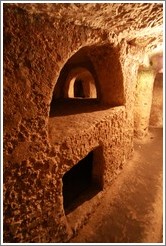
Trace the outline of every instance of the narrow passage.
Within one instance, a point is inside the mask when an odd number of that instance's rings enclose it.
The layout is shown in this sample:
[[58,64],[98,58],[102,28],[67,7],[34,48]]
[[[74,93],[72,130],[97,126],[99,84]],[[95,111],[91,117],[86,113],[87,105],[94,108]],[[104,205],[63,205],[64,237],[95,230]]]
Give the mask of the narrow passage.
[[142,140],[135,139],[133,158],[127,162],[121,173],[107,191],[101,203],[86,225],[85,225],[80,229],[78,234],[74,238],[70,240],[70,243],[158,243],[162,242],[162,225],[163,193],[162,188],[163,168],[162,128],[157,129],[151,128],[147,137]]

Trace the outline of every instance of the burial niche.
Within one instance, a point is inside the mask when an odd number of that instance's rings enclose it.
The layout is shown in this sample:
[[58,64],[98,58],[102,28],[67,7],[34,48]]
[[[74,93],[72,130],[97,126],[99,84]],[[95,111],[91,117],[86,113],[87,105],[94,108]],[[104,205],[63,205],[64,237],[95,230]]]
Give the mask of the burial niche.
[[[102,180],[103,176],[103,163],[101,163],[101,158],[99,158],[97,162],[97,157],[102,154],[101,153],[99,146],[96,151],[96,149],[88,153],[89,154],[82,159],[68,171],[64,174],[62,179],[63,183],[63,204],[66,215],[67,214],[83,203],[87,200],[88,200],[94,196],[100,191],[102,190],[103,184]],[[99,150],[98,154],[97,150]]]

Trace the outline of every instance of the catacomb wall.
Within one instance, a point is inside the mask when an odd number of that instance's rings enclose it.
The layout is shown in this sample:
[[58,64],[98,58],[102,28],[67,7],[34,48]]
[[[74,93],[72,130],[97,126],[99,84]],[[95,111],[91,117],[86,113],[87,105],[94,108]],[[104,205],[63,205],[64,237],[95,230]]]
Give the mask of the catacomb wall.
[[149,122],[150,126],[155,127],[163,127],[163,73],[157,73],[155,77],[153,89],[153,98],[151,108],[150,116],[150,120]]
[[152,100],[153,96],[153,88],[155,75],[155,71],[151,68],[146,68],[144,69],[139,69],[138,73],[138,77],[137,81],[135,99],[135,106],[134,115],[135,135],[140,138],[142,138],[146,136],[148,132],[150,115],[151,109]]
[[[130,157],[133,149],[133,123],[134,95],[139,56],[136,56],[138,50],[124,42],[115,47],[106,40],[107,37],[103,31],[82,26],[77,26],[46,14],[30,13],[24,9],[13,4],[4,4],[4,194],[4,242],[65,242],[71,237],[73,233],[64,213],[62,190],[62,175],[92,150],[97,147],[103,148],[104,166],[105,164],[103,177],[104,181],[103,189],[112,182],[122,167],[126,159]],[[61,109],[62,104],[57,104],[63,114],[55,118],[50,116],[50,105],[54,97],[54,93],[57,83],[60,93],[62,83],[58,82],[59,75],[69,60],[69,66],[73,67],[69,59],[81,49],[88,46],[92,47],[88,52],[88,58],[93,69],[99,92],[99,100],[98,104],[87,109],[87,112],[83,111],[83,118],[76,111],[74,116],[78,118],[75,125],[69,114],[66,122],[64,118],[64,113]],[[60,126],[64,124],[64,130],[58,130]],[[89,110],[94,113],[88,115]],[[57,127],[54,126],[54,119]],[[85,124],[81,124],[83,119]]]
[[138,72],[136,86],[135,91],[135,95],[134,118],[134,126],[135,136],[141,138],[145,137],[148,133],[149,129],[149,125],[156,127],[162,127],[162,122],[163,112],[162,114],[163,107],[162,103],[163,99],[163,86],[162,88],[163,80],[162,72],[163,66],[163,56],[161,51],[156,52],[152,52],[148,57],[145,53],[146,61],[139,67]]

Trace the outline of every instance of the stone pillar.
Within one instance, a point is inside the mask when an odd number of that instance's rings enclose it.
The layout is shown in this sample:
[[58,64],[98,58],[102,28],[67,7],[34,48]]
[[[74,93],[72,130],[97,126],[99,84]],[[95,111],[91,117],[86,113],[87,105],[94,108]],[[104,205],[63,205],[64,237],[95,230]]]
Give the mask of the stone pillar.
[[150,115],[152,102],[153,92],[153,86],[154,82],[155,74],[153,69],[145,68],[143,68],[138,70],[138,75],[136,89],[135,99],[134,118],[134,124],[135,136],[142,138],[147,135],[148,131]]
[[153,97],[151,110],[150,119],[149,125],[152,127],[161,128],[163,127],[163,73],[157,73],[154,81],[153,92]]

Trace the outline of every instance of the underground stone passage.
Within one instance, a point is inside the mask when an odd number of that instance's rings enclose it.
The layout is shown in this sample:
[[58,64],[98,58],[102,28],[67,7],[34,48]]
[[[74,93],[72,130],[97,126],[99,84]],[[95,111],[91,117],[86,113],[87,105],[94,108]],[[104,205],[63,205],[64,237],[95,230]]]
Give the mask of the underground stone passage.
[[[157,85],[153,86],[155,77],[158,72],[162,72],[163,26],[163,3],[158,3],[77,3],[3,3],[4,40],[3,55],[4,62],[3,81],[3,106],[4,114],[3,145],[4,149],[3,164],[3,215],[4,243],[65,243],[75,236],[84,225],[94,218],[98,207],[103,204],[105,195],[109,190],[112,198],[112,186],[128,166],[128,162],[134,155],[134,138],[144,139],[149,133],[149,126],[162,127],[162,104],[163,76],[158,80]],[[115,240],[108,238],[110,243],[123,236],[124,230],[113,231],[110,224],[110,229],[115,236]],[[135,175],[131,177],[136,187],[134,176],[138,176],[137,167],[133,166]],[[133,224],[129,224],[128,228],[124,228],[127,236]],[[126,210],[126,214],[134,219],[135,215]],[[141,199],[147,199],[139,192]],[[152,238],[149,232],[151,242],[157,242]],[[139,241],[143,243],[143,238],[139,236]],[[120,190],[123,194],[123,183]],[[151,186],[151,178],[147,185]],[[151,155],[158,156],[154,151]],[[92,231],[88,230],[89,238]],[[127,238],[122,241],[127,244]],[[116,219],[115,212],[112,218]]]

